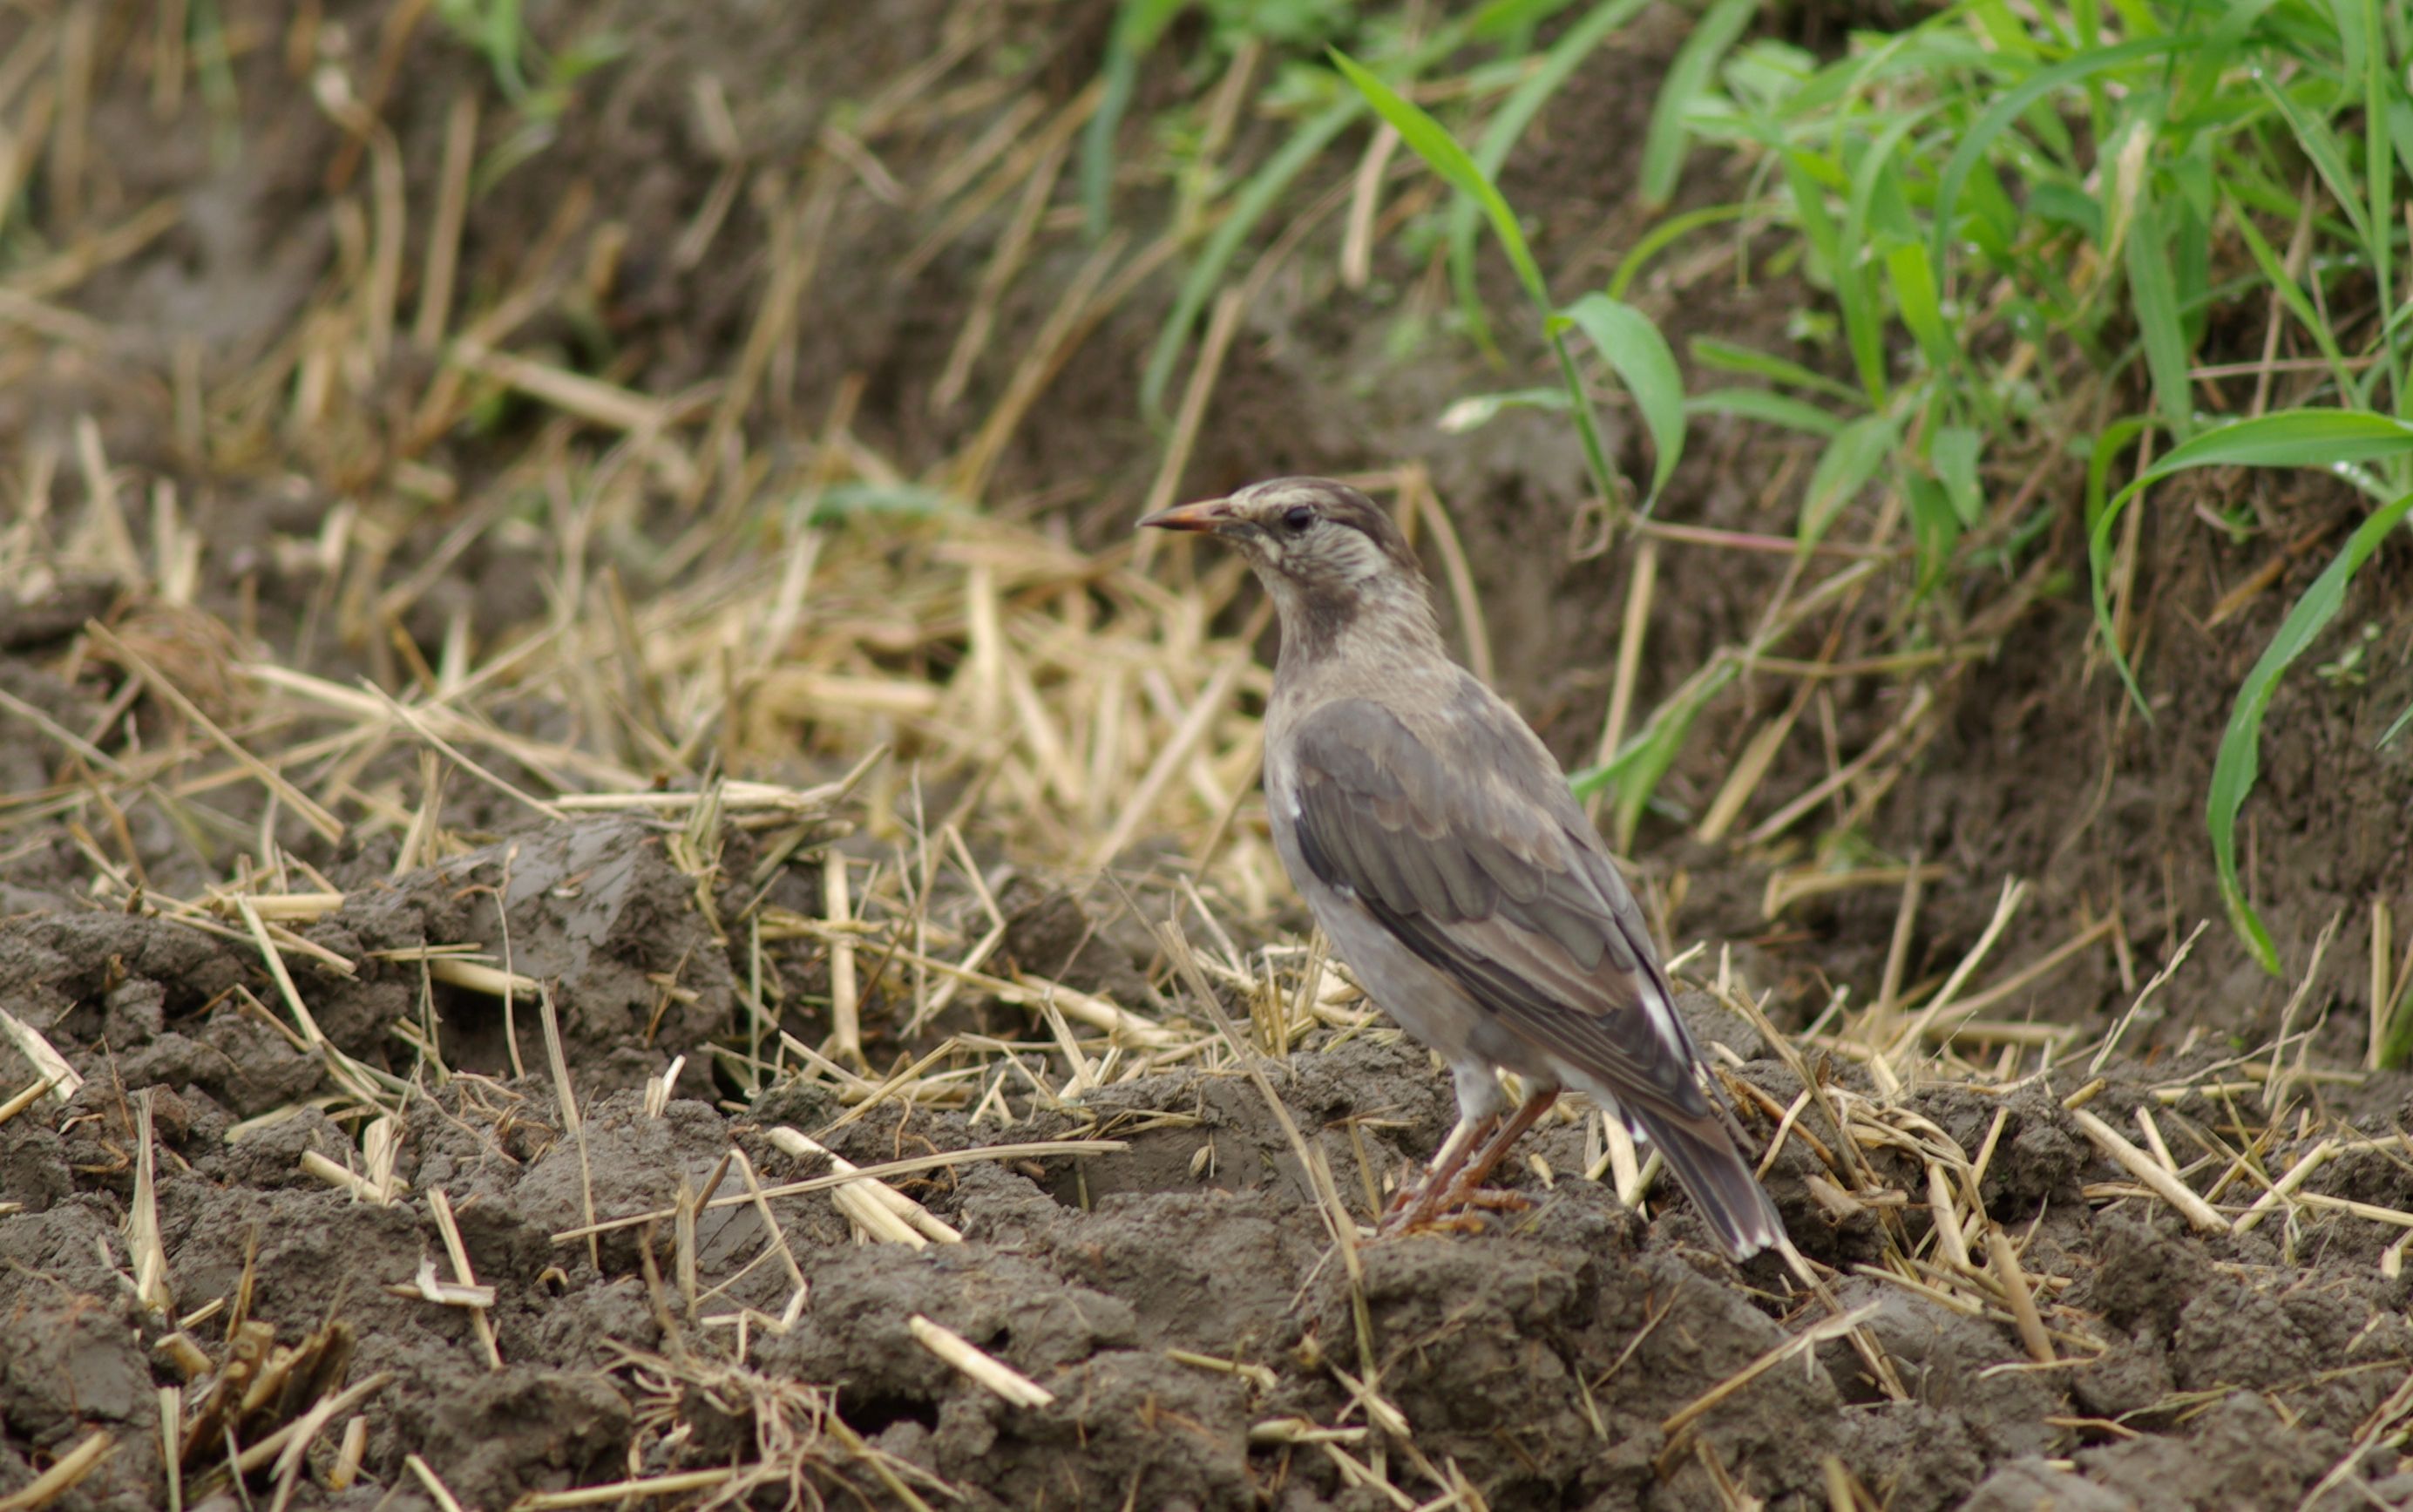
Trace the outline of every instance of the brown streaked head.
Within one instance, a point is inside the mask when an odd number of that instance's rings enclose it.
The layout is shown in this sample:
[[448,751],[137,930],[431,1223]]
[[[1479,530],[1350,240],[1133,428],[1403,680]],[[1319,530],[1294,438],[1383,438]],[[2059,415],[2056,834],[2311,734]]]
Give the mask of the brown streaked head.
[[1240,548],[1256,563],[1281,571],[1356,567],[1356,576],[1370,575],[1384,566],[1421,577],[1419,563],[1389,514],[1358,490],[1326,478],[1291,477],[1258,482],[1225,497],[1177,506],[1142,519],[1140,526],[1212,534]]
[[1429,621],[1421,565],[1390,515],[1361,492],[1343,483],[1323,478],[1291,477],[1258,482],[1221,498],[1183,505],[1146,517],[1141,526],[1210,534],[1240,550],[1271,593],[1287,630],[1315,642],[1328,642],[1369,606],[1402,609],[1419,625]]

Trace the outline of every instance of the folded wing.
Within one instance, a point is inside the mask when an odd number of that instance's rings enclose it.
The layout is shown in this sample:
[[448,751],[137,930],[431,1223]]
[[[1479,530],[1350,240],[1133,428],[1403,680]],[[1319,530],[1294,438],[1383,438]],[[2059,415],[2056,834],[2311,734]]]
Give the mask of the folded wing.
[[1695,1080],[1695,1051],[1679,1017],[1636,903],[1557,772],[1505,707],[1474,686],[1420,734],[1384,706],[1364,699],[1336,700],[1301,722],[1295,746],[1297,838],[1306,864],[1326,883],[1348,891],[1416,956],[1452,978],[1514,1033],[1598,1081],[1658,1144],[1689,1192],[1738,1255],[1763,1248],[1781,1233],[1765,1194],[1732,1148],[1725,1123]]

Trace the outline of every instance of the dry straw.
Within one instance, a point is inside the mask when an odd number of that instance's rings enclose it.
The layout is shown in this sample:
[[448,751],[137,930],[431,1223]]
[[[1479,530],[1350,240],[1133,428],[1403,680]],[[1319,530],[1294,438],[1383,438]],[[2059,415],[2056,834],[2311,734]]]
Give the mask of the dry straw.
[[[737,1465],[543,1494],[529,1508],[700,1494],[732,1504],[829,1464],[859,1466],[903,1505],[948,1495],[856,1438],[827,1394],[750,1373],[745,1342],[799,1320],[810,1290],[774,1203],[825,1193],[866,1236],[907,1246],[955,1243],[956,1230],[891,1182],[973,1161],[1085,1163],[1127,1148],[1088,1127],[1053,1141],[1001,1137],[1021,1116],[1177,1066],[1249,1075],[1302,1164],[1352,1296],[1355,1367],[1316,1365],[1356,1423],[1269,1417],[1251,1438],[1312,1449],[1352,1484],[1401,1506],[1400,1466],[1453,1506],[1481,1503],[1384,1395],[1349,1202],[1264,1064],[1378,1023],[1316,954],[1257,941],[1287,887],[1252,805],[1267,674],[1253,654],[1264,614],[1236,563],[1194,563],[1158,544],[1077,551],[1001,484],[1010,453],[1068,361],[1206,229],[1193,185],[1162,238],[1083,243],[1053,207],[1096,89],[1057,105],[1028,94],[975,120],[950,77],[995,40],[995,7],[966,4],[939,53],[813,142],[793,172],[757,172],[718,82],[699,80],[693,102],[715,180],[666,253],[689,271],[722,248],[742,194],[771,230],[729,370],[685,393],[566,366],[543,334],[607,300],[621,235],[590,189],[568,193],[532,237],[475,236],[481,111],[466,89],[443,111],[433,193],[407,193],[392,100],[421,6],[399,6],[359,75],[314,73],[333,132],[321,180],[348,249],[300,315],[239,372],[180,350],[167,384],[183,471],[245,486],[281,467],[333,500],[315,530],[265,543],[301,589],[294,633],[274,648],[198,607],[218,560],[180,481],[144,477],[94,414],[29,445],[11,471],[0,577],[29,601],[79,574],[101,575],[125,600],[84,627],[57,662],[104,716],[72,720],[0,691],[0,708],[50,753],[48,781],[0,797],[0,849],[67,839],[86,900],[237,943],[267,972],[274,1008],[232,999],[323,1066],[333,1090],[240,1128],[317,1107],[361,1130],[358,1160],[305,1154],[305,1172],[367,1204],[416,1203],[393,1163],[407,1099],[451,1075],[433,1024],[406,1026],[418,1063],[401,1076],[348,1055],[322,1033],[294,963],[343,976],[372,965],[539,1009],[558,1120],[580,1152],[584,1222],[554,1237],[601,1266],[600,1235],[671,1223],[686,1319],[734,1358],[687,1348],[629,1363],[665,1426],[689,1386],[745,1402],[759,1433]],[[2125,919],[2043,919],[2026,881],[1967,877],[1931,858],[1837,869],[1798,859],[1811,831],[1857,832],[1936,739],[1963,683],[2050,586],[2051,553],[1932,647],[1900,655],[1859,630],[1904,553],[1891,511],[1861,541],[1793,541],[1644,521],[1600,751],[1613,755],[1636,729],[1656,590],[1682,551],[1748,552],[1791,563],[1751,633],[1710,653],[1665,700],[1682,710],[1744,687],[1740,739],[1695,830],[1767,871],[1770,917],[1824,896],[1899,889],[1883,976],[1864,1007],[1839,994],[1805,1033],[1782,1033],[1724,958],[1712,990],[1756,1022],[1799,1085],[1771,1095],[1719,1065],[1769,1167],[1798,1172],[1833,1222],[1873,1225],[1876,1282],[1998,1325],[2025,1369],[2090,1358],[2102,1348],[1982,1200],[2018,1093],[2041,1086],[2122,1178],[2089,1189],[2095,1202],[2166,1207],[2206,1234],[2353,1223],[2413,1229],[2413,1215],[2315,1190],[2361,1142],[2319,1104],[2344,1075],[2306,1065],[2321,999],[2317,950],[2272,1045],[2108,1094],[2197,938],[2175,939],[2140,991]],[[738,970],[745,1024],[715,1052],[748,1089],[799,1076],[826,1086],[847,1123],[922,1105],[960,1108],[986,1146],[856,1167],[828,1152],[834,1129],[770,1131],[773,1147],[828,1172],[766,1186],[739,1148],[671,1207],[600,1213],[550,986],[454,941],[370,964],[306,936],[348,899],[302,862],[334,844],[392,844],[395,880],[466,853],[498,808],[516,825],[628,814],[660,826]],[[865,379],[839,381],[817,414],[792,413],[800,334],[854,188],[926,218],[909,273],[973,242],[982,274],[928,399],[965,437],[954,453],[911,466],[881,452],[853,423]],[[226,1321],[215,1355],[184,1333],[161,1430],[174,1496],[272,1468],[282,1506],[314,1442],[389,1383],[317,1381],[340,1346],[329,1322],[284,1350],[239,1288],[180,1322]],[[0,363],[34,373],[64,348],[102,365],[117,336],[71,302],[185,223],[181,199],[102,210],[87,67],[15,115],[14,164],[46,163],[58,249],[0,280]],[[1005,953],[1009,923],[980,856],[1112,872],[1165,946],[1146,1001],[1079,990]],[[1146,503],[1174,500],[1255,304],[1326,218],[1342,215],[1348,276],[1365,276],[1369,239],[1424,201],[1384,199],[1394,152],[1383,139],[1216,300]],[[1359,477],[1429,543],[1472,661],[1488,669],[1491,637],[1447,502],[1418,467]],[[1719,1403],[1824,1338],[1849,1336],[1883,1382],[1862,1310],[1820,1319],[1664,1424],[1671,1452],[1739,1498],[1710,1446]],[[790,1297],[776,1318],[735,1306],[696,1259],[699,1220],[738,1205],[753,1210]],[[0,1123],[82,1094],[84,1082],[37,1027],[0,1010]],[[1938,978],[1913,980],[1920,919],[1938,889],[2001,886],[1991,921]],[[437,591],[478,557],[525,561],[542,601],[522,624],[481,627]],[[430,1265],[407,1295],[470,1311],[481,1365],[503,1359],[445,1193],[424,1193],[451,1279]],[[1791,762],[1845,679],[1877,679],[1895,694],[1884,725],[1804,776]],[[2050,1012],[2056,972],[2108,954],[2132,1005],[2091,1047]],[[145,1098],[129,1244],[141,1300],[172,1312]],[[432,451],[508,392],[529,416],[472,480]],[[1941,1079],[1997,1106],[1975,1151],[1915,1111],[1903,1094]],[[92,58],[99,7],[38,13],[16,58]],[[1253,43],[1234,56],[1204,118],[1203,162],[1235,141],[1259,59]],[[159,821],[218,882],[180,897],[153,876],[134,820]],[[107,1460],[113,1440],[92,1433],[0,1509],[45,1507]],[[1046,1393],[920,1317],[914,1336],[1011,1401]],[[1657,1170],[1609,1125],[1587,1166],[1641,1202]],[[957,143],[924,183],[890,176],[889,142],[938,132]],[[2376,907],[2369,972],[2374,1001],[2401,1001],[2410,976]],[[158,29],[151,95],[171,111],[187,67],[182,28]],[[2412,1383],[2355,1436],[2357,1458],[2413,1415]],[[1011,1035],[959,1030],[972,998],[1021,1015]],[[827,1003],[799,1001],[780,965],[826,966]],[[244,1401],[299,1381],[285,1422],[246,1419]],[[1830,1505],[1871,1502],[1832,1461],[1822,1468]],[[1043,309],[1026,340],[999,339],[1012,300]],[[1182,1356],[1271,1390],[1269,1367]],[[734,836],[762,858],[751,877],[723,874]],[[438,1505],[458,1503],[416,1455],[407,1471]],[[673,1061],[644,1104],[663,1117],[681,1073]],[[1031,272],[1055,261],[1073,272],[1034,303]],[[369,1430],[358,1415],[341,1431],[354,1471]],[[2021,924],[2058,942],[2013,961]]]

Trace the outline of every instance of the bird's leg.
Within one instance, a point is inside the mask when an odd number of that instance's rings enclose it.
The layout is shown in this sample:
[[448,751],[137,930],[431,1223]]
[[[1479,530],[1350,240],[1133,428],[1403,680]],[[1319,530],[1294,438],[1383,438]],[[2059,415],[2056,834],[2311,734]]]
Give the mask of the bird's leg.
[[1428,1188],[1428,1195],[1433,1199],[1434,1213],[1477,1203],[1484,1180],[1501,1164],[1515,1144],[1554,1104],[1561,1091],[1557,1087],[1533,1090],[1463,1166],[1451,1186],[1444,1188],[1436,1182]]
[[1518,1139],[1556,1103],[1559,1088],[1533,1090],[1507,1119],[1500,1122],[1471,1157],[1461,1147],[1456,1160],[1443,1164],[1460,1132],[1467,1134],[1466,1145],[1473,1145],[1473,1127],[1464,1119],[1436,1156],[1431,1173],[1408,1207],[1392,1211],[1381,1227],[1384,1235],[1411,1232],[1432,1223],[1439,1215],[1470,1206],[1503,1206],[1488,1200],[1481,1185]]
[[1454,1183],[1478,1139],[1497,1126],[1501,1116],[1494,1112],[1473,1116],[1462,1115],[1429,1164],[1426,1178],[1415,1186],[1402,1191],[1394,1200],[1382,1223],[1382,1232],[1396,1232],[1429,1218],[1429,1209],[1423,1218],[1407,1221],[1411,1210],[1423,1206],[1426,1198]]

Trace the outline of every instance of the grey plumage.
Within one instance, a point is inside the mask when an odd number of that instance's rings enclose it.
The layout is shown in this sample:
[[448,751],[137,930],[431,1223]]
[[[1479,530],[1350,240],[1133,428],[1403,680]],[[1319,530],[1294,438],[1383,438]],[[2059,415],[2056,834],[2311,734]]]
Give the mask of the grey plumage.
[[1284,637],[1266,726],[1266,782],[1272,836],[1288,871],[1335,946],[1382,1008],[1451,1063],[1462,1117],[1453,1148],[1504,1105],[1493,1067],[1517,1071],[1544,1099],[1571,1085],[1612,1109],[1656,1147],[1731,1254],[1746,1257],[1784,1238],[1776,1213],[1695,1075],[1698,1060],[1636,903],[1547,750],[1504,702],[1445,655],[1414,557],[1387,517],[1360,493],[1323,479],[1282,479],[1149,518],[1147,525],[1213,532],[1241,548],[1275,600]]

